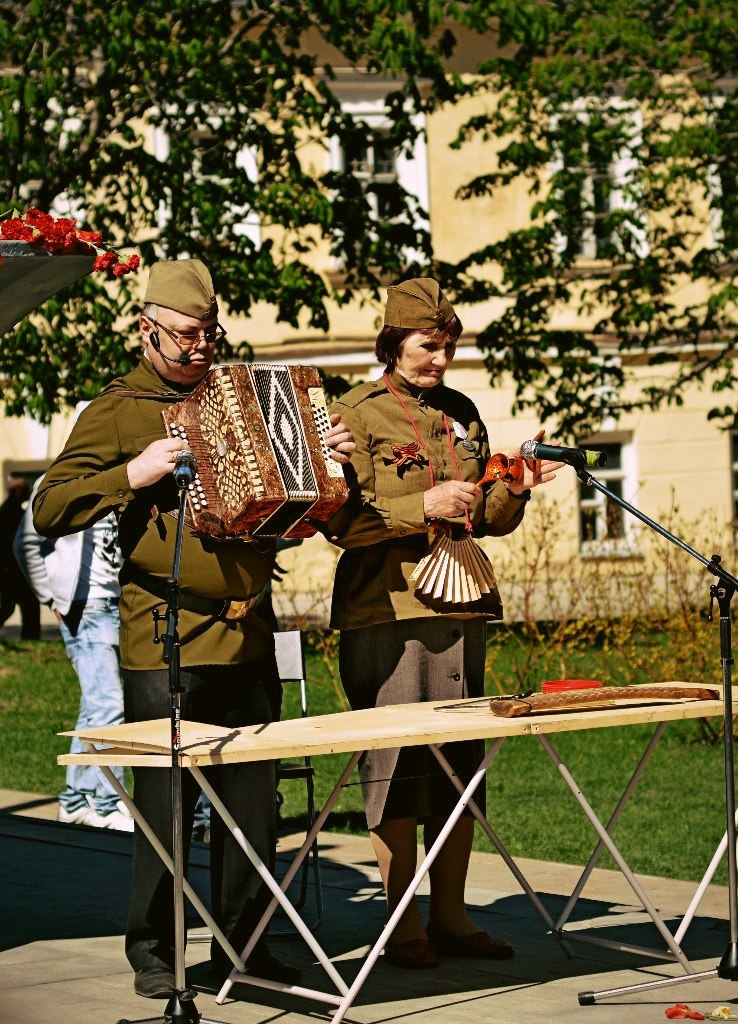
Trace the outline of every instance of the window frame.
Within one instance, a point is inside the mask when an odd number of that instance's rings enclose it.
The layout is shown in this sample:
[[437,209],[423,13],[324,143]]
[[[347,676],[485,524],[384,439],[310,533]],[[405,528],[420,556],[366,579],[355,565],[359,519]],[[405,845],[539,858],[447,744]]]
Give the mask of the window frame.
[[[392,123],[388,115],[387,97],[392,91],[390,83],[348,81],[333,83],[332,88],[341,105],[342,111],[353,119],[355,123],[365,125],[369,136],[373,136],[385,129],[391,129]],[[430,194],[425,114],[416,112],[409,115],[412,123],[417,130],[411,155],[398,149],[395,158],[396,180],[405,191],[414,197],[422,214],[418,216],[419,224],[430,232]],[[344,150],[337,135],[331,135],[328,140],[328,155],[329,171],[336,173],[345,172],[344,161]],[[405,254],[407,261],[411,263],[425,260],[423,254],[408,247]],[[370,197],[373,214],[379,218],[376,194]],[[341,259],[335,258],[333,271],[340,273],[343,269]]]
[[[633,212],[638,210],[639,204],[631,191],[625,188],[626,183],[632,178],[638,167],[637,153],[642,143],[642,115],[637,108],[621,99],[611,97],[604,105],[605,115],[610,108],[621,117],[630,113],[633,122],[628,145],[622,148],[608,166],[608,177],[611,185],[606,212],[621,209]],[[598,215],[595,205],[595,176],[589,172],[585,177],[582,191],[583,203],[588,215],[585,220],[580,241],[574,257],[574,264],[608,263],[612,261],[597,252],[601,243],[595,226]],[[561,122],[566,118],[576,118],[580,123],[587,124],[595,111],[600,115],[603,111],[603,102],[584,98],[571,105],[568,111],[551,118],[551,129],[554,136],[561,131]],[[649,252],[647,219],[644,211],[642,225],[633,227],[632,231],[638,256],[643,259]],[[566,166],[562,149],[558,148],[550,167],[551,177],[563,171]],[[558,231],[556,244],[557,252],[563,253],[567,249],[568,238]],[[609,236],[614,249],[618,241]]]
[[[583,558],[630,558],[640,556],[637,540],[636,520],[628,511],[595,487],[587,486],[579,479],[577,489],[578,531],[579,556]],[[612,492],[611,481],[621,481],[621,497],[630,504],[634,504],[638,485],[636,448],[631,435],[620,433],[600,433],[581,442],[579,446],[592,449],[602,449],[604,445],[620,445],[620,466],[616,468],[600,467],[591,475]],[[598,536],[592,539],[584,539],[582,531],[582,518],[585,510],[595,509],[596,522],[606,524],[608,508],[610,501],[617,505],[622,527],[622,536],[612,539],[605,536]]]
[[[247,237],[257,250],[261,244],[261,219],[257,211],[251,210],[231,204],[234,212],[238,215],[243,215],[243,219],[233,225],[234,234]],[[255,147],[242,147],[236,155],[235,166],[244,171],[252,183],[258,183],[259,176],[257,152]],[[155,158],[162,163],[166,163],[169,157],[170,151],[168,134],[162,127],[156,126],[153,133],[152,147]],[[215,131],[220,125],[219,118],[211,118],[206,126],[194,129],[192,134],[196,141],[207,138],[209,129]],[[157,214],[157,222],[160,229],[164,228],[169,218],[169,210],[165,202],[160,202]],[[212,178],[212,174],[205,170],[202,175],[203,179]]]

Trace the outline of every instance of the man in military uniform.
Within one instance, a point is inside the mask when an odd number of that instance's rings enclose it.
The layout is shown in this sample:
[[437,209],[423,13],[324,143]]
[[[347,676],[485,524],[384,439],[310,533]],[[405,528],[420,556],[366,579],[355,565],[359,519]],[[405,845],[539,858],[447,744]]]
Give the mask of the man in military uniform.
[[[34,502],[34,524],[40,534],[53,537],[84,529],[113,510],[118,517],[122,557],[121,634],[120,652],[127,722],[165,718],[170,714],[169,669],[162,665],[162,648],[153,643],[153,610],[166,604],[166,581],[172,571],[176,530],[177,489],[172,473],[182,441],[166,437],[160,411],[192,391],[210,369],[223,331],[217,321],[218,307],[209,271],[199,260],[186,259],[156,263],[151,269],[139,327],[145,351],[134,371],[113,381],[80,416],[65,447],[43,479]],[[275,560],[275,542],[212,542],[185,529],[181,554],[179,631],[183,718],[232,728],[269,722],[278,715],[281,694],[270,626],[254,609],[271,576]],[[151,998],[168,997],[174,989],[175,938],[170,874],[138,828],[134,835],[133,888],[126,934],[126,953],[135,973],[135,992]],[[269,892],[218,816],[214,816],[211,833],[211,889],[213,917],[239,953],[269,902]],[[265,864],[273,865],[276,845],[276,782],[273,762],[208,768],[210,781]],[[139,808],[167,849],[171,849],[171,805],[169,773],[154,769],[135,768],[134,795]],[[253,974],[294,983],[300,972],[276,959],[261,940],[248,961]],[[346,462],[354,448],[352,436],[336,416],[325,438],[338,462]],[[188,847],[198,790],[187,772],[183,778],[183,834]],[[226,978],[232,964],[214,939],[210,960],[218,978]]]

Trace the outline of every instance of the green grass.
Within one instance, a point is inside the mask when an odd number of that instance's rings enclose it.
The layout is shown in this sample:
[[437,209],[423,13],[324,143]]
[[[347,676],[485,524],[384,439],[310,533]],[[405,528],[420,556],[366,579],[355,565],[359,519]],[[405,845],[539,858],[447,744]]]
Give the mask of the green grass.
[[[630,867],[640,873],[692,880],[701,879],[725,829],[723,747],[699,721],[688,721],[669,725],[617,828],[615,838]],[[0,642],[0,725],[5,755],[0,763],[0,787],[52,795],[62,789],[64,772],[56,763],[56,756],[68,749],[68,741],[56,734],[75,725],[79,688],[60,641],[28,642]],[[597,838],[542,746],[534,738],[520,738],[504,743],[488,775],[488,813],[494,829],[514,856],[585,865]],[[564,733],[554,739],[560,755],[601,819],[609,818],[652,733],[651,727],[628,727]],[[333,663],[311,643],[308,650],[311,714],[325,714],[343,709]],[[344,791],[328,824],[336,831],[364,831],[360,790],[355,776]],[[318,803],[325,799],[346,759],[343,755],[315,758]],[[301,782],[283,784],[283,816],[288,820],[298,819],[305,800]],[[603,678],[603,650],[592,649],[579,663],[583,678]],[[296,687],[286,687],[284,717],[298,714]],[[491,843],[478,828],[475,849],[490,851]],[[727,868],[724,862],[713,880],[723,885],[727,883]],[[499,650],[495,649],[495,678],[505,671]],[[605,855],[599,866],[612,867],[612,861]],[[722,722],[711,723],[715,732]]]
[[79,689],[76,677],[60,640],[56,642],[0,642],[0,718],[5,754],[0,765],[0,788],[48,794],[59,792],[64,784],[64,770],[56,764],[56,757],[68,749],[69,741],[56,735],[60,731],[74,728],[79,702]]

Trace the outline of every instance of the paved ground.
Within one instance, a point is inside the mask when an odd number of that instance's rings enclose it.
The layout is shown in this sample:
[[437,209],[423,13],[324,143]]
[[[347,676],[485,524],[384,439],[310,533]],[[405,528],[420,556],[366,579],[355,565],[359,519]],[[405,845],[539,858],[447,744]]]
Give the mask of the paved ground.
[[[118,1021],[164,1021],[164,1004],[135,997],[122,943],[130,873],[130,836],[55,823],[55,802],[35,795],[0,791],[0,869],[2,881],[0,948],[0,1024],[114,1024]],[[701,981],[669,981],[665,987],[604,998],[599,992],[661,979],[685,977],[680,965],[591,945],[575,944],[569,957],[544,924],[500,857],[495,854],[474,854],[467,896],[480,925],[515,944],[517,958],[503,964],[449,958],[435,971],[411,972],[378,962],[346,1019],[351,1024],[414,1020],[437,1024],[517,1024],[530,1019],[596,1024],[665,1022],[664,1009],[679,1001],[706,1012],[718,1005],[732,1005],[738,1015],[737,984],[713,976]],[[384,905],[369,840],[326,833],[321,839],[325,920],[316,934],[349,982],[358,972],[362,957],[383,923]],[[193,940],[198,928],[192,926],[187,952],[188,980],[196,989],[195,1005],[203,1020],[233,1024],[306,1024],[331,1017],[330,1006],[238,984],[224,1006],[217,1005],[198,965],[207,960],[207,944]],[[598,935],[623,943],[664,947],[653,925],[639,909],[630,887],[617,872],[597,870],[585,889],[573,920],[599,923]],[[727,889],[710,886],[681,944],[694,970],[713,972],[729,941]],[[581,872],[574,867],[521,860],[523,871],[553,918],[560,913]],[[641,878],[652,900],[674,929],[695,893],[695,884]],[[304,985],[325,990],[330,984],[303,941],[295,937],[270,940],[276,952],[303,967]],[[197,843],[192,859],[190,877],[199,893],[207,888],[207,847]],[[581,992],[598,992],[594,1004],[579,1006]],[[281,841],[281,859],[286,859],[290,838]]]

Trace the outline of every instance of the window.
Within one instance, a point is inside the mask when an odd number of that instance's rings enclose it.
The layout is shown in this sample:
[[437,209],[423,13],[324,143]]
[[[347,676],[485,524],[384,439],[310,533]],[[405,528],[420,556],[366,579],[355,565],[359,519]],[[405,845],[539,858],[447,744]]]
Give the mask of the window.
[[[633,517],[612,498],[598,490],[579,481],[579,494],[580,553],[584,556],[595,557],[623,557],[635,554],[632,533]],[[631,503],[635,479],[634,452],[631,444],[617,441],[588,440],[584,446],[605,452],[607,456],[607,465],[596,470],[593,476],[615,496]]]
[[[222,149],[216,143],[215,131],[220,127],[218,119],[213,119],[212,129],[197,130],[190,133],[193,152],[192,170],[201,181],[226,187],[230,179],[224,166]],[[248,237],[257,248],[261,243],[261,224],[258,212],[229,202],[223,205],[221,221],[227,223],[234,234]],[[255,150],[250,147],[242,147],[235,155],[233,166],[253,184],[258,183],[258,170]],[[169,140],[165,131],[157,127],[154,133],[153,142],[154,156],[163,163],[167,162],[170,151]],[[159,226],[163,227],[169,217],[169,209],[161,202],[157,215]],[[198,227],[197,210],[192,210],[193,226]]]
[[373,131],[367,126],[366,136],[340,149],[341,170],[350,173],[361,182],[366,192],[370,195],[374,216],[384,218],[392,215],[386,197],[386,188],[398,181],[398,156],[387,131],[380,128]]
[[[424,129],[424,115],[412,115],[411,120],[416,133],[411,146],[398,146],[390,134],[393,126],[388,113],[387,100],[388,83],[363,76],[350,76],[332,83],[332,90],[340,101],[342,110],[351,117],[357,130],[350,141],[343,146],[337,136],[331,136],[329,147],[329,168],[331,172],[351,173],[360,184],[376,220],[365,225],[366,238],[370,238],[382,221],[393,221],[397,215],[389,198],[398,186],[413,199],[412,228],[418,229],[428,228],[429,191],[427,165],[427,150]],[[406,262],[425,261],[423,254],[408,244],[400,249]],[[341,259],[336,258],[332,269],[340,274],[344,269]]]
[[560,229],[558,248],[576,260],[612,260],[630,254],[642,256],[647,253],[646,225],[641,207],[637,154],[640,141],[640,123],[637,113],[612,101],[603,108],[597,104],[581,105],[556,118],[553,124],[558,154],[552,168],[552,187],[555,197],[556,216]]

